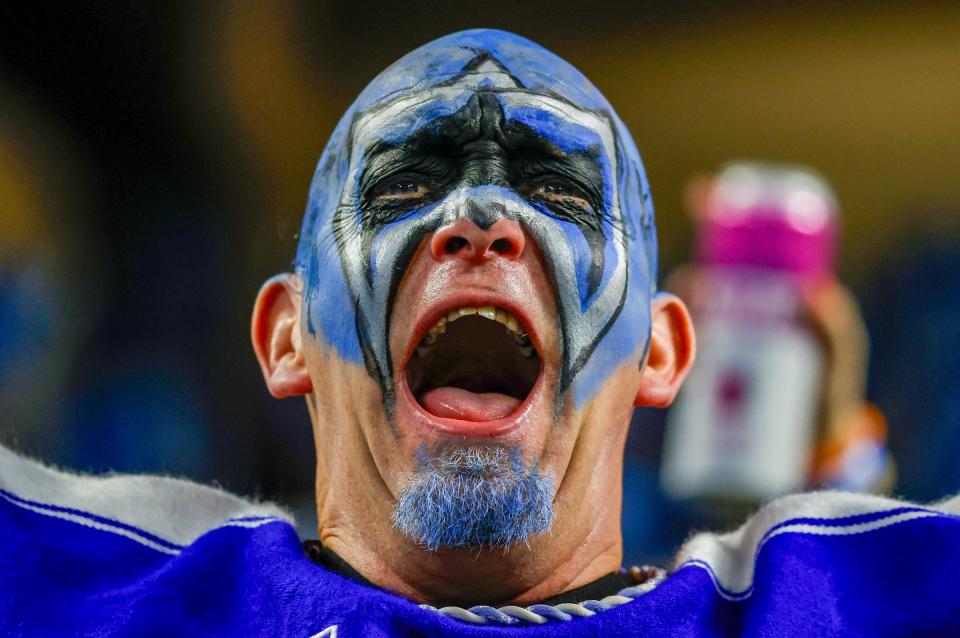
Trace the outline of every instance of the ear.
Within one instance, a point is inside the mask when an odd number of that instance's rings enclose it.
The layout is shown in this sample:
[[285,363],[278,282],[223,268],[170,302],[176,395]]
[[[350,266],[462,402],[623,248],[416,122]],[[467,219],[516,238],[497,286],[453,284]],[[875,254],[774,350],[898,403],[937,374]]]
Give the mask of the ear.
[[309,394],[312,390],[312,384],[302,351],[299,330],[299,319],[302,285],[298,274],[287,273],[273,277],[262,286],[255,302],[251,324],[251,334],[252,344],[268,389],[274,397],[281,398]]
[[647,359],[641,370],[641,382],[635,400],[635,405],[642,406],[664,408],[671,404],[693,363],[695,356],[695,339],[693,325],[687,308],[679,298],[665,293],[658,293],[651,304],[651,335]]

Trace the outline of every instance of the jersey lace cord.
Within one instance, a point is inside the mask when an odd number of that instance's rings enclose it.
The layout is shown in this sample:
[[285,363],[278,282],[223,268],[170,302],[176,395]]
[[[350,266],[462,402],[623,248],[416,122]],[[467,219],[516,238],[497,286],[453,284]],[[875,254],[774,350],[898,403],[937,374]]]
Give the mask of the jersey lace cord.
[[657,587],[666,577],[666,571],[662,568],[654,566],[633,566],[627,572],[636,583],[600,600],[588,600],[578,603],[536,604],[525,607],[510,605],[495,608],[491,606],[479,605],[466,609],[455,606],[437,608],[427,604],[420,605],[421,608],[434,611],[444,616],[475,624],[497,623],[505,625],[514,625],[523,623],[542,624],[552,620],[568,622],[575,617],[588,617],[631,601]]

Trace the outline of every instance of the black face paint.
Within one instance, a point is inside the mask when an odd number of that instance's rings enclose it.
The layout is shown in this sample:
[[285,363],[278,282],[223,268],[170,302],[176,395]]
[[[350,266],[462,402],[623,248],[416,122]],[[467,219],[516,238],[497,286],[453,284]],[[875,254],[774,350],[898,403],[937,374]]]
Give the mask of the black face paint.
[[[493,93],[477,91],[459,111],[450,116],[436,120],[401,144],[390,146],[379,141],[367,151],[365,165],[360,181],[364,258],[369,264],[371,240],[382,227],[415,210],[442,199],[454,189],[488,184],[507,187],[534,204],[542,206],[549,214],[580,226],[594,254],[590,288],[595,288],[603,265],[603,237],[600,227],[603,216],[603,178],[597,161],[598,149],[590,149],[586,152],[565,153],[521,123],[505,123],[502,108]],[[419,197],[393,198],[381,196],[384,190],[404,181],[421,186],[425,194]],[[474,207],[467,216],[481,228],[488,228],[497,219],[487,214],[490,207]],[[540,191],[549,186],[565,190],[554,197]]]

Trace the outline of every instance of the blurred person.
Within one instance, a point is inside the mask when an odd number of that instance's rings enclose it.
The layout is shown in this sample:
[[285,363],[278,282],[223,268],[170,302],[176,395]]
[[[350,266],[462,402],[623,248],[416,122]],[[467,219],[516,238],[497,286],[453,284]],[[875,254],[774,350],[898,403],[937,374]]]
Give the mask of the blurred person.
[[[689,303],[698,336],[698,364],[669,411],[638,410],[634,417],[625,460],[624,531],[626,554],[639,560],[672,555],[690,529],[733,526],[765,500],[796,490],[824,488],[883,493],[890,491],[897,471],[886,445],[887,433],[884,415],[864,398],[869,344],[856,298],[837,280],[834,264],[839,234],[838,204],[829,183],[806,167],[762,162],[734,161],[715,174],[695,176],[687,186],[685,206],[696,227],[695,257],[667,276],[665,287]],[[890,347],[879,350],[885,359]]]
[[882,491],[890,487],[894,468],[885,447],[886,427],[881,413],[865,401],[868,337],[855,299],[836,279],[833,266],[839,230],[836,199],[826,181],[808,168],[754,162],[734,162],[712,177],[695,178],[689,188],[688,205],[697,226],[697,253],[695,263],[681,267],[668,278],[667,288],[689,301],[700,340],[700,362],[668,416],[662,480],[676,497],[739,502],[745,506],[813,486],[861,491]]
[[[500,31],[477,30],[453,34],[412,51],[371,82],[344,115],[321,157],[311,187],[295,269],[266,282],[256,301],[251,328],[253,346],[268,388],[275,397],[305,396],[317,444],[316,492],[319,540],[303,547],[282,511],[187,482],[146,476],[83,477],[59,472],[0,449],[0,525],[6,541],[0,562],[0,630],[14,634],[305,636],[494,636],[516,631],[534,636],[904,633],[909,630],[956,631],[959,596],[941,577],[957,569],[958,500],[927,508],[875,497],[837,493],[797,496],[771,504],[732,535],[698,535],[683,549],[669,578],[658,567],[621,567],[620,486],[624,439],[634,405],[666,407],[693,363],[694,339],[689,315],[679,298],[655,291],[656,240],[649,186],[633,140],[602,95],[572,66],[529,41]],[[910,542],[910,561],[885,563]]]

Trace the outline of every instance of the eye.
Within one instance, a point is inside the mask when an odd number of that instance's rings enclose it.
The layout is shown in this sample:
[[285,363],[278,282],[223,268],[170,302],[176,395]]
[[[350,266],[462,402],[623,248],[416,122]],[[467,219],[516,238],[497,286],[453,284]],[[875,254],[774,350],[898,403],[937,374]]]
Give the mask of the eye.
[[590,207],[590,203],[586,195],[578,187],[568,180],[556,178],[539,182],[532,191],[532,196],[539,199],[549,202],[558,203],[575,206],[582,209],[586,209]]
[[397,201],[421,199],[431,194],[432,188],[422,179],[410,176],[388,178],[376,186],[372,193],[372,198],[382,201]]
[[568,195],[573,191],[570,185],[560,181],[552,181],[543,184],[539,187],[541,191],[549,195]]

